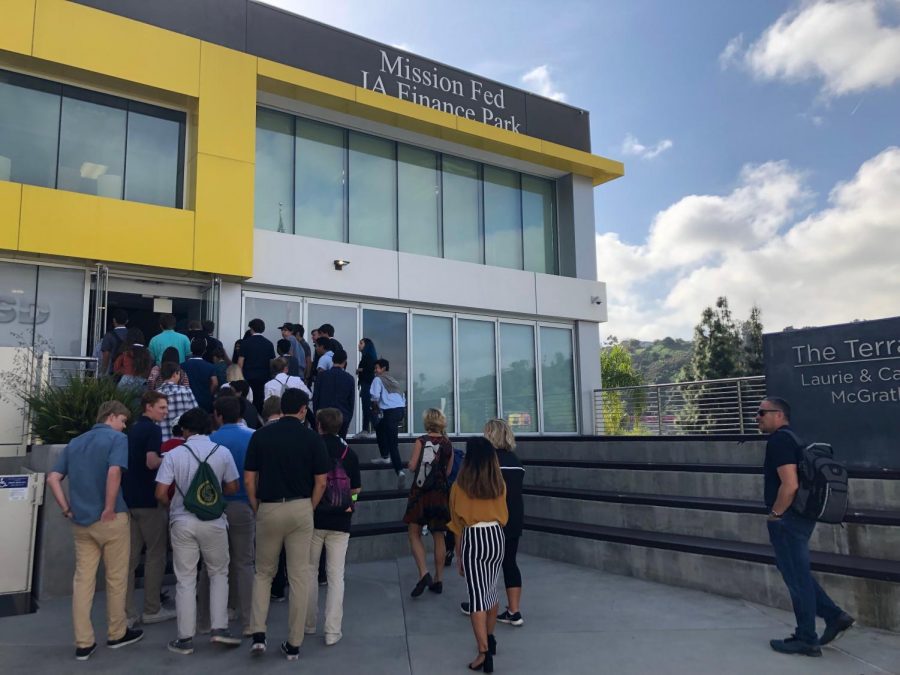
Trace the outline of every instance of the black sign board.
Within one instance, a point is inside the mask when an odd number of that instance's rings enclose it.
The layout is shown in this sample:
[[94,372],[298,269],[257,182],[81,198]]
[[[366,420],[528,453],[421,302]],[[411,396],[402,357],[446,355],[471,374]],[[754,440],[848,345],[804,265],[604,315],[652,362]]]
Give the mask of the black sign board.
[[83,4],[315,73],[478,122],[590,152],[589,115],[586,111],[478,76],[261,3],[243,0],[75,0]]
[[792,407],[792,426],[806,442],[820,441],[832,444],[837,457],[852,466],[861,468],[900,469],[900,317],[768,334],[764,336],[766,388],[769,395],[785,398]]

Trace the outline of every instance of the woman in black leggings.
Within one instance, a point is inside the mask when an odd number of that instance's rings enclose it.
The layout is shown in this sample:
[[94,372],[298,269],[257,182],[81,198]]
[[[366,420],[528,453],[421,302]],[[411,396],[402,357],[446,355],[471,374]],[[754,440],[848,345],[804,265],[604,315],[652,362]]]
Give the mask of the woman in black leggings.
[[487,422],[484,429],[484,435],[496,449],[502,474],[506,485],[506,498],[509,517],[504,529],[505,541],[505,551],[502,566],[507,598],[507,609],[498,615],[497,621],[519,627],[524,623],[520,610],[520,604],[522,589],[522,580],[520,571],[516,561],[517,548],[523,527],[524,507],[522,492],[524,473],[524,467],[514,451],[515,441],[512,431],[505,421],[498,419],[492,419]]

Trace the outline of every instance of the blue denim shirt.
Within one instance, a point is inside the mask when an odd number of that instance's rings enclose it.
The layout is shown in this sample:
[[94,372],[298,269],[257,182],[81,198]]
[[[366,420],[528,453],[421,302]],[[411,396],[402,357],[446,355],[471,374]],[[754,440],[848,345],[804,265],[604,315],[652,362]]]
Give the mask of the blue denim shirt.
[[[64,449],[52,470],[69,478],[69,500],[73,523],[87,527],[100,520],[105,503],[106,487],[108,469],[112,466],[117,466],[126,471],[128,467],[128,437],[123,433],[116,431],[106,424],[97,423],[87,432],[73,439]],[[128,511],[120,487],[114,508],[117,513]]]

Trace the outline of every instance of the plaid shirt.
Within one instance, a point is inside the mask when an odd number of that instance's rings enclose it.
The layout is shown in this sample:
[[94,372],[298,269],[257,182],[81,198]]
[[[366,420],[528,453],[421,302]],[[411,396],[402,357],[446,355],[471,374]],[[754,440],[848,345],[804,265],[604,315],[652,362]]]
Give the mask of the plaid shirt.
[[157,391],[167,396],[168,402],[168,417],[160,423],[162,434],[162,441],[164,442],[172,438],[172,428],[178,421],[182,414],[193,408],[197,407],[197,402],[190,387],[166,382],[157,388]]

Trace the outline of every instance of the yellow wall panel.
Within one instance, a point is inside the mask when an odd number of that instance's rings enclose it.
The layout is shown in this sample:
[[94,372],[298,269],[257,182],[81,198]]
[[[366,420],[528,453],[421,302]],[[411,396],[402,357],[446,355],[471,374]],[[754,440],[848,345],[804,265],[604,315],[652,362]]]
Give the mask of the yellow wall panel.
[[255,153],[256,88],[256,57],[203,41],[201,51],[198,149],[200,153],[212,154],[245,162],[253,162]]
[[37,0],[35,23],[33,55],[40,58],[174,92],[196,97],[199,91],[200,41],[192,38],[63,0]]
[[252,276],[253,256],[253,231],[254,203],[253,198],[254,164],[201,153],[197,158],[197,177],[194,269],[200,271],[248,277]]
[[192,261],[193,212],[26,185],[23,186],[19,243],[19,250],[26,252],[190,270]]
[[0,5],[0,49],[23,54],[30,54],[32,49],[33,26],[35,10],[35,0],[1,0]]
[[18,249],[18,242],[22,186],[18,183],[0,181],[0,249],[13,250]]
[[280,82],[288,83],[303,88],[352,101],[356,99],[356,87],[347,83],[265,59],[258,58],[258,73],[261,78],[268,78]]

